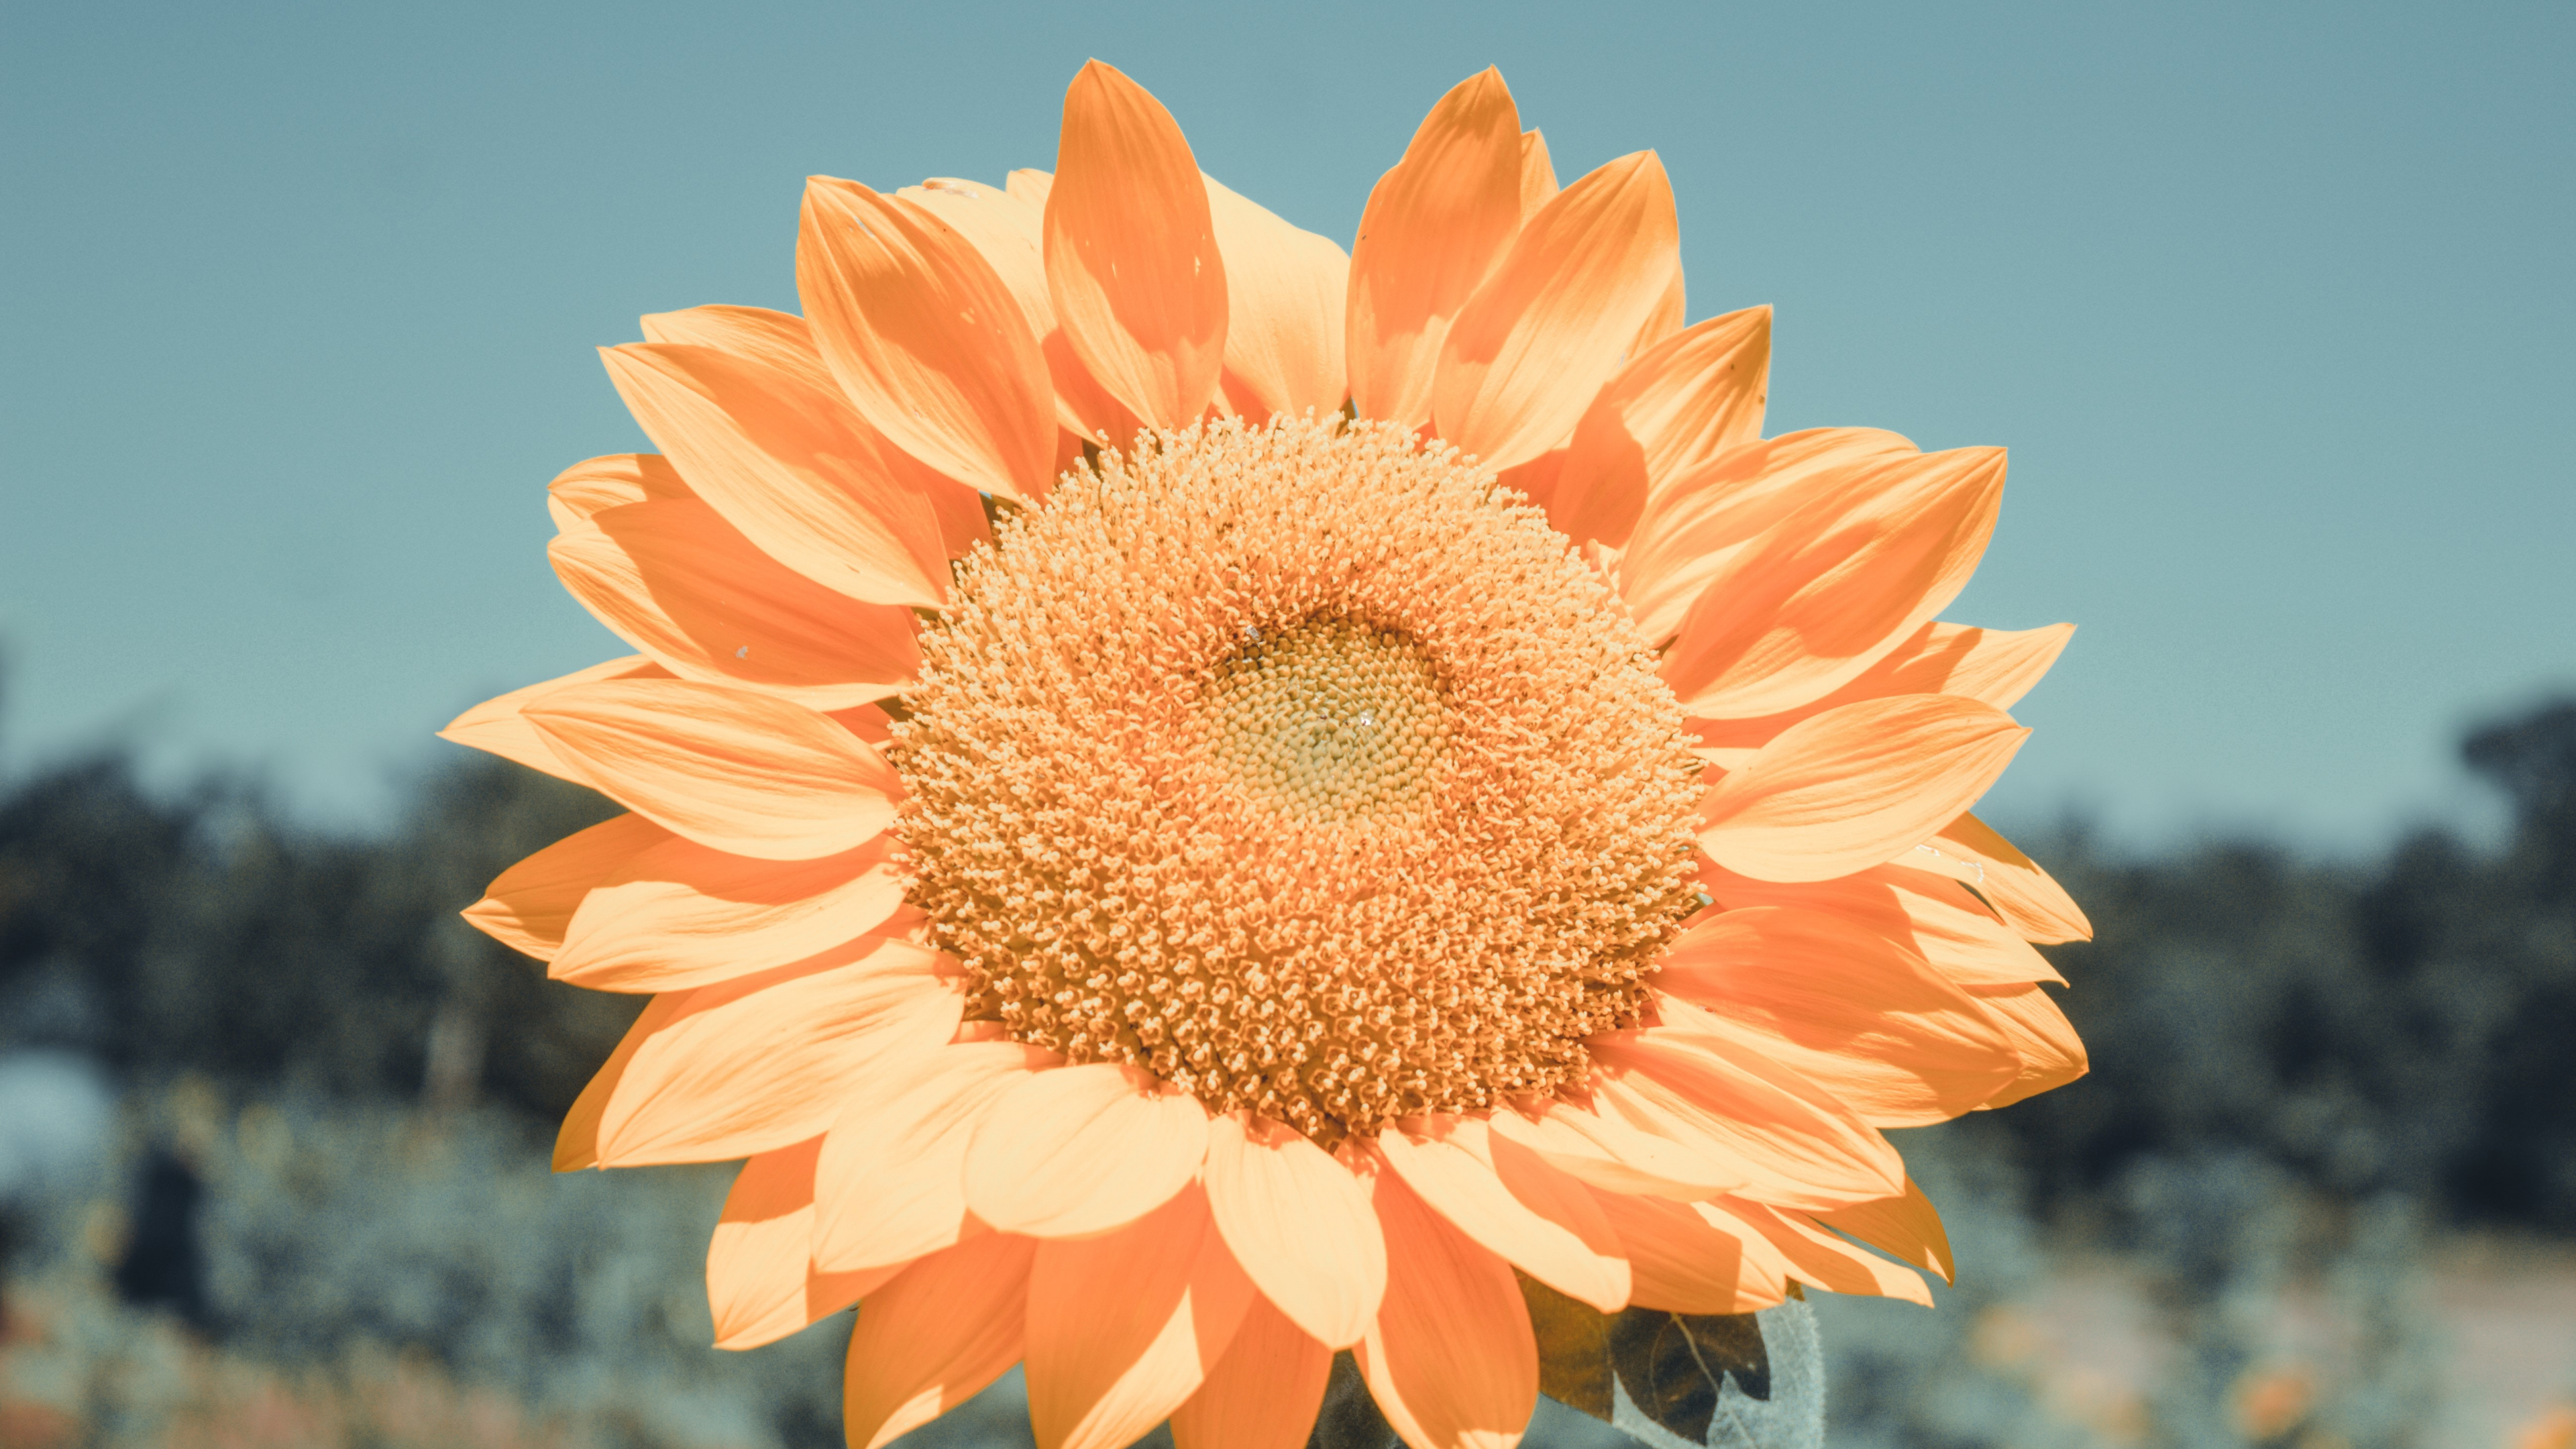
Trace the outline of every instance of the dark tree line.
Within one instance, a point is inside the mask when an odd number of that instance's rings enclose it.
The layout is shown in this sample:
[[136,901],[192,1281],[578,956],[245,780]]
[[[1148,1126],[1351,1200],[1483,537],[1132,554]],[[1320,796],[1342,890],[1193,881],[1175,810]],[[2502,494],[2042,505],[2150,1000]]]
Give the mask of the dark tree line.
[[446,1036],[452,1061],[484,1097],[551,1117],[566,1108],[641,1003],[546,982],[540,968],[466,927],[455,915],[508,863],[611,812],[596,794],[501,761],[477,757],[427,779],[402,827],[383,839],[343,839],[292,829],[249,788],[217,780],[173,798],[142,789],[125,758],[104,755],[0,786],[0,1043],[68,1045],[92,1052],[135,1081],[195,1072],[239,1086],[291,1085],[346,1096],[416,1096],[432,1085],[431,1041]]
[[2072,985],[2061,1001],[2091,1047],[2090,1077],[1999,1115],[2046,1200],[2063,1201],[2108,1187],[2140,1155],[2253,1150],[2334,1198],[2394,1191],[2441,1204],[2454,1219],[2576,1231],[2576,701],[2558,703],[2472,733],[2461,748],[2465,764],[2506,793],[2514,812],[2513,836],[2501,855],[2478,852],[2444,831],[2417,832],[2370,866],[2320,865],[2266,844],[2220,843],[2152,860],[2110,860],[2075,835],[2044,856],[2096,923],[2095,942],[2048,949]]
[[[2508,794],[2517,820],[2510,847],[2491,856],[2439,831],[2416,834],[2372,866],[2321,864],[2265,844],[2214,844],[2157,859],[2114,859],[2077,834],[2037,845],[2097,924],[2095,943],[2051,949],[2074,988],[2062,998],[2094,1056],[2091,1077],[1998,1115],[2045,1203],[2064,1207],[2103,1190],[2142,1155],[2250,1149],[2335,1198],[2399,1189],[2442,1204],[2453,1217],[2576,1232],[2576,701],[2480,730],[2464,743],[2465,762]],[[354,1097],[420,1096],[440,1074],[542,1120],[565,1109],[639,1003],[548,984],[537,967],[468,930],[454,914],[518,857],[608,813],[598,796],[493,759],[461,761],[428,778],[402,827],[381,839],[334,838],[291,829],[250,790],[213,782],[174,798],[140,788],[125,760],[110,755],[0,783],[0,1044],[53,1040],[91,1050],[136,1081],[192,1070],[246,1087],[291,1084]]]

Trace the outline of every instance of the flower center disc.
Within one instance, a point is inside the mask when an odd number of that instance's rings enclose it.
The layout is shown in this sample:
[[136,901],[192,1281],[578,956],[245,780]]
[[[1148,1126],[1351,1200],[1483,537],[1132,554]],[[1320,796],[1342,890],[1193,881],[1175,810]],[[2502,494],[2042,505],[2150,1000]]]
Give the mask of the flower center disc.
[[1285,816],[1313,824],[1419,814],[1446,730],[1438,679],[1420,650],[1400,634],[1328,615],[1302,621],[1272,635],[1255,634],[1215,667],[1202,699],[1206,750],[1245,791]]
[[1448,452],[1424,453],[1402,427],[1327,419],[1158,433],[1072,473],[960,565],[954,609],[925,632],[923,670],[893,756],[909,787],[900,822],[935,938],[973,973],[977,1016],[1073,1060],[1136,1064],[1220,1110],[1250,1107],[1326,1142],[1420,1111],[1469,1111],[1580,1079],[1586,1036],[1635,1022],[1653,961],[1688,911],[1697,767],[1652,654],[1606,583],[1532,509]]

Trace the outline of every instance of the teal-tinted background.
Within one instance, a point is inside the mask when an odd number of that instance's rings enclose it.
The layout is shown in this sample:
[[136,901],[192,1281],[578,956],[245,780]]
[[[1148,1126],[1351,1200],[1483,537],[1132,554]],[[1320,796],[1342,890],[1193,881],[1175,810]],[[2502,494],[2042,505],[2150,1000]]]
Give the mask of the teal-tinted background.
[[716,300],[794,306],[790,252],[801,177],[823,171],[883,185],[1049,164],[1064,82],[1092,54],[1126,68],[1175,111],[1207,169],[1296,222],[1347,242],[1368,189],[1445,86],[1497,63],[1567,176],[1641,146],[1659,149],[1679,191],[1693,319],[1760,301],[1780,309],[1771,426],[1888,425],[1930,447],[1999,442],[2014,450],[2003,527],[1956,619],[2003,626],[2080,622],[2068,659],[2019,713],[2039,729],[1990,812],[2026,821],[2078,803],[2142,844],[2213,825],[2254,825],[2357,852],[2406,819],[2475,817],[2478,797],[2450,762],[2459,725],[2576,681],[2576,482],[2571,476],[2576,10],[2563,5],[1648,7],[1428,4],[1265,6],[539,6],[10,6],[0,20],[0,638],[9,650],[0,762],[15,768],[111,737],[140,743],[167,778],[212,758],[256,765],[310,818],[371,826],[438,749],[427,733],[475,699],[625,651],[560,592],[544,563],[543,482],[574,459],[641,446],[589,350],[633,337],[637,314]]

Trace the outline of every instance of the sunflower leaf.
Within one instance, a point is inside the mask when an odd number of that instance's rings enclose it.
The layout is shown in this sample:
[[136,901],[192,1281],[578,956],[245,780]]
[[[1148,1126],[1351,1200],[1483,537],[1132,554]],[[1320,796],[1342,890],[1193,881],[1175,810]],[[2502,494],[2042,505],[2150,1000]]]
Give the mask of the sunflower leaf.
[[1521,1282],[1540,1356],[1540,1392],[1661,1449],[1814,1449],[1822,1443],[1822,1374],[1812,1315],[1801,1300],[1759,1314],[1693,1315],[1634,1308],[1606,1315],[1524,1276]]

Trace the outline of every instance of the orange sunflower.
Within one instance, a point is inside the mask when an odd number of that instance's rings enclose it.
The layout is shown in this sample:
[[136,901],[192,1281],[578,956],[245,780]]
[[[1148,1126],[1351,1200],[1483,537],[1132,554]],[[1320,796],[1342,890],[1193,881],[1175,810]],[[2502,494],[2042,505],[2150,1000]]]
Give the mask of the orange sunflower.
[[1803,1285],[1929,1299],[1912,1266],[1948,1271],[1940,1224],[1883,1133],[2045,1091],[2085,1069],[2034,942],[2084,935],[2083,916],[2044,872],[1967,812],[2026,734],[2005,712],[2054,661],[2070,627],[2002,633],[1934,621],[1978,562],[1999,505],[2004,455],[1840,428],[1762,439],[1768,309],[1685,324],[1674,200],[1652,152],[1619,158],[1564,188],[1492,70],[1444,96],[1371,193],[1350,254],[1206,178],[1166,109],[1096,61],[1069,88],[1055,172],[879,191],[819,177],[805,191],[795,268],[804,315],[714,306],[644,318],[645,342],[605,350],[612,380],[662,454],[594,458],[552,483],[556,572],[636,653],[470,710],[446,736],[603,791],[631,811],[522,861],[467,916],[569,982],[652,999],[562,1128],[558,1168],[745,1159],[707,1265],[720,1343],[750,1347],[859,1301],[845,1384],[849,1442],[874,1449],[1022,1363],[1043,1449],[1112,1449],[1168,1418],[1182,1449],[1302,1444],[1336,1350],[1349,1350],[1385,1418],[1419,1449],[1515,1442],[1539,1374],[1518,1274],[1595,1308],[1747,1313]]

